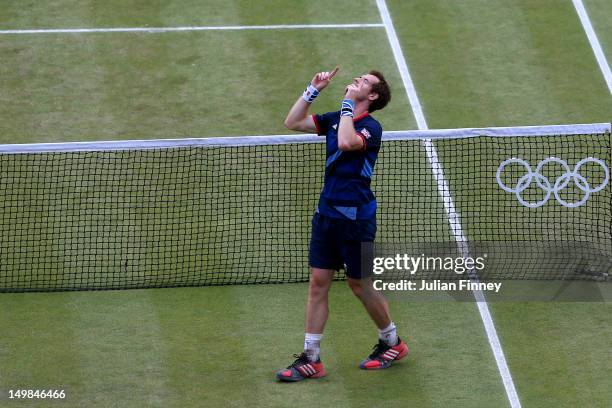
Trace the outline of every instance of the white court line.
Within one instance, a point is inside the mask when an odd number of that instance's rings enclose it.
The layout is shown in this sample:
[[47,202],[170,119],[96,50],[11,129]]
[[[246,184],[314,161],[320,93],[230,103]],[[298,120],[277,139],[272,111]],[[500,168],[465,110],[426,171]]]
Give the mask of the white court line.
[[[482,291],[478,290],[473,292],[486,333],[491,348],[510,404],[512,408],[517,408],[521,406],[511,374],[484,295]],[[408,70],[407,64],[391,19],[385,0],[377,0],[377,5],[386,30],[387,35],[411,105],[419,130],[424,130],[428,129],[416,91]],[[431,139],[425,139],[423,143],[438,186],[438,191],[443,200],[445,210],[447,214],[452,232],[463,257],[469,256],[467,241],[462,228],[459,215],[455,209],[452,197],[440,163],[434,143]]]
[[172,32],[197,31],[226,31],[249,30],[273,30],[296,29],[337,29],[360,28],[383,28],[383,24],[377,23],[375,24],[307,24],[285,25],[263,25],[241,26],[192,26],[170,27],[129,27],[107,28],[77,28],[55,29],[30,29],[0,30],[0,34],[50,34],[73,33],[116,33],[129,32],[159,33]]
[[592,49],[611,94],[612,94],[612,72],[604,54],[596,34],[593,28],[582,0],[573,0],[573,4],[579,17],[583,27],[586,33]]

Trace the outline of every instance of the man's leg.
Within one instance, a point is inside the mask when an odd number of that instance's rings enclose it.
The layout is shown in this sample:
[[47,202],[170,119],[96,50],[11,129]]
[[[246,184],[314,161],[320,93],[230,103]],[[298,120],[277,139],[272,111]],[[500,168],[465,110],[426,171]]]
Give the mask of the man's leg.
[[329,311],[328,306],[328,294],[333,278],[335,270],[311,267],[310,280],[306,312],[304,350],[310,362],[315,362],[319,360],[320,346],[324,328],[327,320]]
[[341,259],[336,249],[333,230],[334,224],[333,220],[323,216],[316,212],[311,223],[313,227],[309,249],[310,280],[306,312],[305,331],[304,352],[296,356],[297,360],[284,370],[277,372],[277,378],[282,381],[300,381],[307,378],[319,378],[327,375],[319,357],[320,344],[328,315],[328,294],[335,270],[333,268],[337,265],[341,265]]
[[323,332],[328,316],[328,294],[333,278],[334,270],[317,268],[311,267],[310,281],[306,311],[305,333],[304,352],[298,356],[297,360],[286,369],[277,372],[277,378],[282,381],[300,381],[307,378],[319,378],[326,375],[325,369],[319,358],[320,344]]
[[328,269],[323,269],[311,267],[310,280],[306,312],[305,333],[311,333],[322,334],[328,317],[328,294],[333,278],[334,270]]
[[364,369],[380,369],[389,367],[393,361],[399,360],[408,354],[408,347],[397,335],[395,324],[392,322],[389,311],[388,302],[380,292],[374,289],[370,278],[356,279],[352,278],[348,278],[348,283],[356,297],[358,297],[375,323],[379,330],[379,342],[375,347],[373,353],[360,363],[360,367]]
[[359,279],[349,278],[347,280],[349,286],[355,295],[362,303],[379,330],[387,328],[391,323],[391,319],[387,300],[385,298],[381,293],[373,288],[371,279],[367,278]]

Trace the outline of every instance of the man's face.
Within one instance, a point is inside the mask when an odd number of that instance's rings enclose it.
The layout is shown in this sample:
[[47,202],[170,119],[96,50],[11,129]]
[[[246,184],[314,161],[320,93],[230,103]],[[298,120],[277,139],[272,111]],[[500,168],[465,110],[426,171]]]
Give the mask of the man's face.
[[[372,86],[380,81],[376,76],[370,74],[365,74],[361,76],[354,78],[352,84],[356,86],[358,90],[355,100],[363,100],[368,99],[373,100],[377,98],[377,94],[372,92]],[[346,94],[346,88],[345,91]]]

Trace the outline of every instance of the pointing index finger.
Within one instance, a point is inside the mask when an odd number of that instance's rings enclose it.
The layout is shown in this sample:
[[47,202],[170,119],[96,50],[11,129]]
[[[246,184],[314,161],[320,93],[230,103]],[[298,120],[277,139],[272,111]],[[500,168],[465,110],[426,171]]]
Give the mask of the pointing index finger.
[[331,73],[330,72],[329,79],[332,79],[336,74],[339,71],[340,67],[338,66],[337,65]]

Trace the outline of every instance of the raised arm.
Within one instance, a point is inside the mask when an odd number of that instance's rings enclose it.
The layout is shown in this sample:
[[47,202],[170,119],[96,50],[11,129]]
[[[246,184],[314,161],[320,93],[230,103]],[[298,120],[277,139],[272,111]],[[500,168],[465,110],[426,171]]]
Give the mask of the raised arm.
[[288,113],[284,123],[285,127],[291,130],[312,133],[316,132],[316,126],[314,121],[308,113],[309,108],[316,95],[324,89],[331,81],[338,71],[340,67],[336,67],[332,72],[320,72],[316,74],[302,96],[296,101]]

